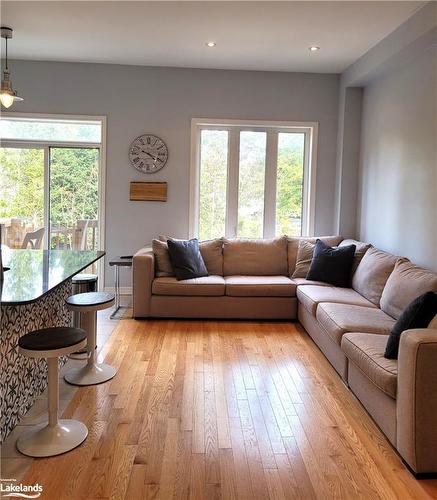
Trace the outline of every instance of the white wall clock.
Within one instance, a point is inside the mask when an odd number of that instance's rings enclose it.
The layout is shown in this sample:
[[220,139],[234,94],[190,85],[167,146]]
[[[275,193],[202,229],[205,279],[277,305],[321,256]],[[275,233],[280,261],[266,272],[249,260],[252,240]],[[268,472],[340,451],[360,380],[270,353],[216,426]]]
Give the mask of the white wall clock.
[[136,138],[129,147],[129,158],[132,165],[134,167],[141,172],[149,174],[157,172],[165,166],[168,158],[168,150],[166,144],[157,136],[149,134],[145,134]]

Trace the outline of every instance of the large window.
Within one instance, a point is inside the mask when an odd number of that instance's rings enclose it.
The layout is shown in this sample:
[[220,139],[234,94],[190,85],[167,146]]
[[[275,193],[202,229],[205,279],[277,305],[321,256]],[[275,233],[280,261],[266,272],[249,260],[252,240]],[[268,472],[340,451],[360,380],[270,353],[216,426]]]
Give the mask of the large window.
[[317,139],[317,123],[270,122],[192,119],[192,150],[190,212],[190,236],[198,236],[201,240],[223,236],[236,237],[267,238],[286,234],[291,236],[312,235],[314,228],[315,178]]
[[105,118],[59,117],[55,116],[45,117],[4,113],[0,120],[0,224],[2,228],[2,243],[11,248],[40,248],[86,250],[96,250],[103,247],[103,196],[104,190],[103,145]]

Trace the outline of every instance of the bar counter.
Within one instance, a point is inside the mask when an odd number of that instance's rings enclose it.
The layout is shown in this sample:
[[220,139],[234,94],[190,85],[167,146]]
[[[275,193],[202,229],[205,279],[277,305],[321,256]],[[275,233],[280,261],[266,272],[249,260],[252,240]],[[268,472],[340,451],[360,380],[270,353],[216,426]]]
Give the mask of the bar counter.
[[2,442],[33,404],[35,400],[45,389],[47,382],[47,370],[45,361],[25,357],[18,354],[18,339],[23,335],[34,330],[47,327],[71,325],[71,313],[65,308],[65,300],[72,292],[71,278],[105,255],[104,251],[36,250],[11,250],[2,248],[3,266],[9,268],[4,274],[4,280],[0,290],[0,442]]

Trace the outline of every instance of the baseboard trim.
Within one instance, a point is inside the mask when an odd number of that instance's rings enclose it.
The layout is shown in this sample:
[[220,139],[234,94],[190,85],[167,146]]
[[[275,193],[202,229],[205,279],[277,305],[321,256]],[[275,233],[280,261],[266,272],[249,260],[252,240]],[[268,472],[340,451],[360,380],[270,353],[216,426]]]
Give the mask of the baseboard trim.
[[[120,290],[120,295],[132,295],[132,287],[120,287],[119,292]],[[115,287],[111,286],[113,287],[104,287],[104,291],[115,293]]]
[[436,479],[437,477],[437,472],[415,472],[413,468],[401,457],[403,463],[410,472],[414,475],[415,479],[419,480]]

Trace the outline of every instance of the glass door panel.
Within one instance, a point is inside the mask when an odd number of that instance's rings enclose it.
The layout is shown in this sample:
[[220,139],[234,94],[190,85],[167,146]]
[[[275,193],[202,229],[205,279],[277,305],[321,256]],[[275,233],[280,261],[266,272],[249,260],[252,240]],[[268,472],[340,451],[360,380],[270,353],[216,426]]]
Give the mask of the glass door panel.
[[44,224],[44,148],[37,148],[0,147],[0,223],[2,227],[2,244],[14,249],[25,248],[32,248],[39,249],[43,247],[45,229]]
[[228,153],[228,131],[224,130],[206,130],[201,130],[200,165],[200,190],[199,197],[200,201],[199,210],[199,238],[203,240],[221,237],[225,234],[227,191]]
[[238,201],[238,218],[237,237],[263,238],[264,210],[265,169],[266,163],[266,132],[240,131],[239,174]]
[[99,180],[99,148],[74,148],[50,147],[49,160],[50,181],[49,190],[49,208],[50,234],[49,247],[53,249],[98,250],[98,228],[99,196],[98,192]]
[[286,234],[292,236],[300,236],[302,232],[303,195],[304,157],[305,133],[278,133],[277,181],[276,194],[276,234],[281,235]]

